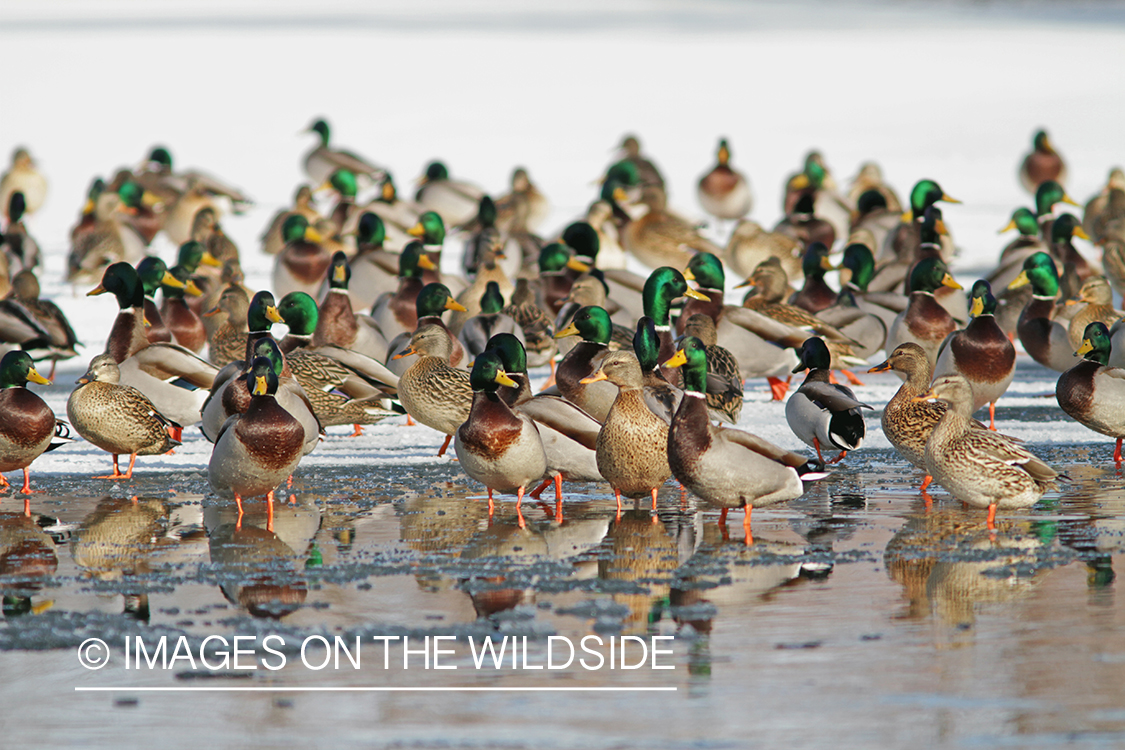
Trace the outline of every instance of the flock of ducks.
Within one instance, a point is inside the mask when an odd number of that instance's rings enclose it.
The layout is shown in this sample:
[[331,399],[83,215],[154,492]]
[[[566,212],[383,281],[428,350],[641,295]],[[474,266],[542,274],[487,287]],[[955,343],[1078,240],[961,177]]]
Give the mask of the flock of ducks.
[[[272,290],[247,289],[238,249],[221,228],[222,212],[251,204],[241,192],[207,173],[175,171],[169,150],[155,147],[140,167],[94,181],[71,238],[67,279],[116,298],[118,313],[101,354],[93,358],[66,405],[69,427],[113,457],[112,479],[130,479],[137,456],[165,453],[181,443],[183,428],[198,424],[213,447],[208,474],[214,492],[236,498],[272,496],[334,425],[354,424],[354,434],[396,412],[441,432],[469,476],[494,492],[522,497],[555,486],[556,514],[561,519],[562,481],[605,481],[620,498],[650,498],[671,477],[714,508],[743,508],[748,543],[751,509],[795,498],[865,439],[864,403],[834,373],[861,387],[854,370],[882,351],[887,359],[870,372],[896,371],[905,381],[882,414],[882,429],[900,454],[958,499],[989,511],[1030,506],[1061,476],[1015,440],[995,432],[995,405],[1015,376],[1017,338],[1032,359],[1058,372],[1057,403],[1073,419],[1117,441],[1117,462],[1125,432],[1125,371],[1115,366],[1123,314],[1112,307],[1113,291],[1125,292],[1125,177],[1118,168],[1079,218],[1055,210],[1067,202],[1065,163],[1041,131],[1018,171],[1036,206],[1014,210],[1009,227],[1020,235],[1001,250],[996,270],[966,293],[947,268],[956,250],[938,203],[955,203],[933,179],[920,179],[903,204],[873,162],[864,165],[848,191],[839,190],[821,154],[813,151],[785,184],[785,218],[770,231],[747,218],[753,204],[749,182],[734,166],[726,138],[697,186],[698,203],[716,220],[735,223],[725,246],[716,245],[692,222],[669,211],[664,177],[631,135],[604,174],[588,211],[556,235],[539,235],[550,205],[523,167],[514,170],[509,193],[494,199],[438,162],[429,164],[412,200],[400,196],[388,170],[334,144],[326,120],[309,126],[318,141],[303,162],[311,184],[298,186],[293,205],[273,216],[261,239],[263,253],[273,256]],[[33,459],[69,439],[69,430],[25,384],[49,382],[32,363],[76,357],[77,338],[59,307],[39,297],[40,254],[24,222],[43,202],[47,183],[22,147],[0,182],[3,213],[0,333],[7,351],[0,364],[0,471],[24,470],[24,493]],[[746,379],[765,377],[794,434],[814,451],[815,459],[782,449],[734,425],[739,419]],[[161,231],[179,248],[173,265],[145,251]],[[526,369],[549,365],[549,387],[533,394]],[[1091,239],[1103,250],[1100,261],[1078,253],[1073,237]],[[461,275],[442,272],[441,255],[462,250]],[[629,257],[653,269],[647,276],[625,268]],[[840,270],[840,290],[824,280],[829,270]],[[989,428],[971,417],[988,404]],[[802,372],[804,381],[789,394],[792,375]]]

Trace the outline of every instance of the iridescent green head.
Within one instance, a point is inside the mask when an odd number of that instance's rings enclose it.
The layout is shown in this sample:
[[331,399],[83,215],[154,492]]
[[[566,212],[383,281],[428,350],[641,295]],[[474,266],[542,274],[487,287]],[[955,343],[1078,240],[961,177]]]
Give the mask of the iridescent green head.
[[1021,273],[1009,285],[1009,290],[1031,283],[1034,295],[1053,298],[1057,296],[1059,289],[1059,278],[1057,269],[1052,258],[1046,252],[1037,252],[1025,259]]
[[478,206],[477,222],[484,228],[494,227],[497,217],[497,209],[495,203],[492,198],[486,195],[480,199]]
[[202,244],[193,240],[189,240],[181,245],[177,253],[177,265],[186,269],[190,274],[194,274],[202,263],[212,266],[217,266],[220,264],[206,250]]
[[283,240],[287,243],[297,242],[303,240],[314,241],[319,241],[319,236],[310,225],[306,217],[300,214],[291,214],[284,222],[282,228],[282,234]]
[[246,385],[252,396],[258,397],[275,395],[279,382],[278,377],[273,368],[271,361],[266,357],[257,357],[252,363],[245,377]]
[[503,369],[508,373],[525,373],[527,368],[526,359],[526,351],[522,342],[514,335],[510,333],[498,333],[491,337],[486,346],[486,350],[492,350],[499,356]]
[[182,299],[185,295],[185,291],[190,291],[193,296],[200,296],[201,292],[191,279],[192,272],[182,265],[178,264],[167,270],[176,283],[161,283],[161,291],[165,299]]
[[133,180],[128,180],[121,185],[117,191],[118,196],[121,200],[122,204],[129,208],[136,209],[141,208],[144,191],[140,184]]
[[444,284],[435,282],[426,285],[421,289],[416,300],[416,310],[418,318],[427,317],[438,317],[446,310],[465,310],[464,306],[456,302],[449,290]]
[[1103,322],[1092,322],[1084,330],[1082,342],[1076,354],[1103,366],[1107,366],[1111,352],[1111,338],[1109,330]]
[[346,169],[337,169],[331,176],[329,181],[332,187],[343,197],[349,199],[354,199],[358,191],[357,183],[355,174],[351,171]]
[[596,231],[588,222],[580,221],[568,225],[562,234],[562,240],[569,248],[573,249],[575,255],[580,261],[589,265],[594,265],[600,249],[600,240]]
[[145,296],[150,298],[154,296],[168,272],[165,262],[157,256],[145,256],[136,266],[137,275],[143,285]]
[[425,253],[423,244],[418,241],[411,241],[405,245],[399,256],[399,265],[398,274],[399,278],[421,278],[424,270],[436,270],[436,266]]
[[849,284],[862,291],[867,291],[868,285],[875,275],[875,264],[873,254],[870,248],[861,243],[852,243],[845,248],[842,261],[842,267],[851,270]]
[[148,158],[148,162],[157,164],[167,171],[171,171],[173,166],[173,161],[169,150],[163,146],[156,146],[150,152]]
[[1033,137],[1033,147],[1038,151],[1048,153],[1054,153],[1047,134],[1045,130],[1038,130]]
[[247,314],[248,331],[258,333],[269,333],[274,323],[281,323],[282,319],[276,307],[273,295],[268,291],[260,291],[252,297]]
[[646,281],[642,293],[644,314],[652,318],[658,326],[670,326],[671,302],[680,297],[687,296],[707,301],[708,297],[700,292],[690,289],[682,273],[672,267],[664,266],[653,271]]
[[253,346],[252,352],[252,356],[255,362],[259,359],[265,359],[270,365],[271,371],[279,378],[284,369],[284,359],[279,346],[273,338],[268,336],[264,336],[256,340]]
[[636,331],[633,338],[633,348],[641,367],[642,372],[649,372],[655,369],[658,364],[659,351],[660,343],[653,319],[647,316],[642,316],[638,321]]
[[371,212],[364,212],[359,219],[356,232],[356,238],[357,246],[373,247],[381,247],[385,240],[386,232],[385,225],[381,217]]
[[1080,205],[1069,197],[1064,189],[1056,180],[1046,180],[1039,185],[1036,191],[1036,209],[1038,217],[1042,218],[1051,215],[1056,204],[1061,202],[1076,206]]
[[540,273],[557,273],[567,266],[571,258],[571,254],[569,249],[565,244],[555,242],[547,244],[541,248],[538,259],[538,265]]
[[486,283],[486,288],[480,299],[481,314],[498,314],[504,307],[505,301],[499,285],[496,281],[490,281]]
[[605,345],[609,343],[612,333],[612,325],[608,311],[598,306],[586,306],[579,309],[570,324],[556,334],[556,338],[561,338],[572,335],[580,335],[583,341]]
[[994,315],[997,307],[997,300],[992,294],[990,285],[988,281],[982,279],[975,282],[971,290],[970,315],[974,318],[984,315]]
[[795,373],[805,369],[814,370],[826,370],[831,368],[831,353],[823,340],[818,337],[809,337],[797,351],[800,362],[792,371]]
[[1057,215],[1052,225],[1051,232],[1051,239],[1052,243],[1060,244],[1068,242],[1074,237],[1078,237],[1084,239],[1089,239],[1089,235],[1084,230],[1079,219],[1073,215],[1068,213]]
[[425,172],[425,179],[428,183],[430,181],[449,180],[449,172],[445,164],[440,161],[434,161],[427,165]]
[[20,350],[14,350],[6,353],[0,361],[0,389],[5,389],[24,386],[28,381],[40,384],[50,384],[50,381],[38,373],[30,356],[27,352]]
[[483,391],[493,402],[498,399],[496,392],[500,385],[518,388],[518,384],[507,375],[503,367],[499,356],[495,351],[487,350],[476,357],[470,375],[470,385],[474,391]]
[[311,336],[315,331],[318,320],[318,308],[316,302],[308,293],[298,291],[286,294],[282,299],[277,308],[280,316],[289,329],[289,333],[298,336]]
[[443,245],[446,233],[444,223],[440,215],[432,211],[427,211],[420,215],[417,223],[407,231],[410,235],[420,238],[425,245]]
[[330,137],[330,129],[328,123],[323,119],[316,119],[310,126],[306,132],[313,132],[319,135],[322,145],[326,147],[329,145]]
[[809,187],[816,189],[820,189],[823,185],[824,181],[827,176],[827,171],[818,152],[811,152],[806,158],[803,173],[807,179]]
[[101,283],[94,289],[87,293],[87,296],[95,296],[108,292],[113,294],[122,310],[133,307],[141,307],[144,303],[144,289],[135,269],[130,264],[123,262],[118,262],[107,267],[103,274]]
[[910,201],[913,218],[920,221],[924,214],[926,208],[939,201],[954,203],[960,202],[946,195],[943,190],[937,182],[929,179],[924,179],[916,183],[911,192]]
[[1014,210],[1011,216],[1011,220],[999,233],[1003,233],[1016,228],[1022,236],[1031,237],[1039,236],[1039,226],[1035,214],[1030,210],[1025,207],[1021,207]]
[[681,348],[663,366],[668,367],[682,367],[684,390],[705,395],[707,384],[707,361],[706,348],[701,340],[693,336],[685,336],[681,342]]
[[701,289],[723,290],[725,286],[725,273],[721,259],[709,252],[699,252],[690,259],[684,276],[688,280],[695,280]]
[[833,267],[829,259],[829,251],[826,245],[820,242],[813,242],[808,247],[802,259],[802,266],[803,274],[807,277],[818,278],[823,278],[827,271],[832,270]]
[[953,278],[944,262],[938,258],[926,258],[916,264],[910,278],[910,291],[932,293],[942,286],[958,289],[962,288]]

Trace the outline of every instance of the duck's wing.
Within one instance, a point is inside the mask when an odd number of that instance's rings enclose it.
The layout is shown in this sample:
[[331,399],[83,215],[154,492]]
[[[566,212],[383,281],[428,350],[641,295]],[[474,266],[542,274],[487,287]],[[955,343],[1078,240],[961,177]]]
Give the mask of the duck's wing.
[[133,355],[139,369],[153,377],[168,382],[176,380],[183,380],[198,388],[211,388],[219,372],[219,368],[197,356],[185,347],[168,343],[151,344]]
[[541,394],[519,405],[518,409],[538,423],[543,424],[565,435],[576,442],[591,450],[596,450],[596,439],[602,425],[596,419],[576,405],[560,397]]
[[781,448],[766,440],[746,431],[734,428],[712,428],[713,434],[724,441],[738,445],[779,463],[796,468],[804,466],[809,458]]
[[874,408],[855,399],[847,388],[828,383],[814,382],[803,384],[799,390],[815,402],[834,412],[840,412],[863,408],[871,409]]

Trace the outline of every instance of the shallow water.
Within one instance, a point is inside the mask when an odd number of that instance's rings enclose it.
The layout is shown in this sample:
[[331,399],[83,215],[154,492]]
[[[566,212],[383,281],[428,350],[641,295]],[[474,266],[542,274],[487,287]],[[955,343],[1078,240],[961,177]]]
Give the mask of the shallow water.
[[[862,450],[796,502],[754,512],[753,545],[745,546],[739,513],[722,530],[718,516],[670,483],[661,492],[658,513],[629,509],[619,518],[604,486],[568,487],[561,525],[551,505],[525,504],[526,529],[517,526],[513,497],[500,497],[490,524],[485,499],[452,462],[403,468],[299,471],[289,501],[278,503],[271,533],[262,500],[249,502],[240,530],[234,505],[206,494],[202,472],[144,476],[114,488],[45,476],[26,520],[10,496],[0,517],[5,605],[0,637],[6,736],[14,743],[35,738],[49,725],[52,740],[63,745],[166,732],[170,725],[195,742],[230,736],[254,719],[250,747],[321,743],[326,736],[374,745],[548,747],[736,747],[750,738],[793,746],[831,741],[841,746],[1021,746],[1062,742],[1113,746],[1125,741],[1125,630],[1114,571],[1121,566],[1125,478],[1105,466],[1112,446],[1056,445],[1038,450],[1072,479],[1027,512],[1001,513],[995,534],[985,529],[983,511],[963,508],[938,489],[928,509],[916,490],[920,476],[886,450]],[[287,666],[258,647],[257,669],[192,669],[184,658],[167,669],[123,663],[125,637],[155,645],[162,634],[197,654],[205,637],[273,634]],[[579,643],[584,636],[674,636],[662,661],[676,668],[537,670],[552,634]],[[138,687],[275,687],[671,687],[675,692],[208,692],[165,694]],[[317,671],[302,663],[299,645],[311,635],[361,637],[361,670],[346,662]],[[419,653],[404,668],[399,644],[385,652],[373,636],[408,636],[414,650],[425,636],[451,635],[442,663],[458,670],[425,669]],[[468,638],[529,637],[516,666],[475,668]],[[96,635],[114,653],[107,668],[89,672],[77,664],[77,644]],[[314,667],[324,655],[314,641],[306,656]],[[109,693],[73,692],[93,685],[117,688]],[[207,653],[213,665],[222,660],[214,641]]]

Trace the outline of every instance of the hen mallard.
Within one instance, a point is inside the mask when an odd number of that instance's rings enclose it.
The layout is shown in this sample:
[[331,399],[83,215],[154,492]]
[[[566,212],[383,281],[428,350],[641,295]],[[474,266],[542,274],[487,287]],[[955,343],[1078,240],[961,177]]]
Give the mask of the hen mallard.
[[799,353],[800,362],[793,372],[808,368],[808,373],[802,385],[786,401],[786,420],[795,435],[816,451],[819,467],[826,465],[821,448],[835,447],[841,453],[832,463],[842,460],[849,451],[858,450],[867,432],[861,409],[873,408],[856,400],[853,392],[847,387],[829,382],[831,355],[823,340],[813,336],[805,341]]
[[1122,442],[1125,437],[1125,369],[1108,366],[1112,347],[1109,330],[1102,322],[1092,322],[1086,328],[1077,353],[1083,357],[1080,363],[1060,375],[1056,385],[1055,395],[1059,406],[1071,417],[1091,430],[1116,439],[1114,461],[1120,464],[1122,460]]
[[1125,170],[1116,166],[1110,172],[1105,186],[1087,202],[1083,215],[1083,227],[1095,243],[1101,243],[1111,235],[1123,239],[1122,235],[1125,234]]
[[1062,184],[1066,183],[1067,171],[1065,162],[1060,154],[1054,148],[1045,130],[1040,130],[1035,133],[1032,144],[1033,150],[1025,156],[1018,171],[1018,176],[1023,187],[1030,193],[1034,194],[1041,183],[1047,180],[1053,180]]
[[317,119],[304,132],[313,132],[319,136],[320,143],[306,155],[303,162],[305,171],[313,183],[319,185],[329,178],[338,169],[347,169],[354,173],[366,175],[377,180],[383,171],[364,158],[346,150],[335,149],[330,146],[331,129],[324,119]]
[[[171,437],[167,428],[177,426],[158,412],[152,402],[134,387],[120,384],[121,374],[117,363],[110,354],[101,354],[92,359],[88,371],[76,382],[80,385],[71,394],[67,403],[68,420],[77,432],[86,440],[97,447],[112,453],[114,474],[94,478],[131,479],[137,455],[156,455],[165,453],[181,443]],[[123,475],[119,470],[117,457],[121,454],[128,454],[130,458],[128,470]]]
[[724,263],[739,277],[747,278],[759,264],[770,257],[777,257],[790,280],[801,281],[803,256],[801,243],[786,234],[766,231],[760,224],[750,220],[739,221],[721,255]]
[[415,196],[417,203],[425,209],[439,214],[447,226],[461,225],[472,219],[477,213],[480,201],[484,194],[483,190],[471,183],[451,179],[446,165],[438,160],[429,164],[419,182],[418,190]]
[[824,243],[814,242],[809,244],[802,260],[802,268],[804,279],[802,287],[788,299],[788,303],[815,315],[835,303],[837,294],[825,281],[825,274],[834,268],[829,259],[829,249]]
[[137,263],[145,254],[145,243],[138,233],[121,219],[124,212],[124,205],[116,193],[105,191],[98,194],[93,212],[93,221],[76,229],[72,235],[71,246],[67,262],[67,280],[73,282],[82,281],[100,275],[106,267],[115,262]]
[[644,215],[627,223],[622,236],[622,246],[636,258],[649,267],[671,266],[679,270],[685,269],[693,252],[704,251],[718,255],[723,251],[712,242],[701,236],[691,222],[668,211],[666,206],[667,198],[662,189],[647,186],[642,193],[640,202],[649,208]]
[[415,354],[418,358],[400,377],[398,388],[399,399],[407,414],[417,421],[442,433],[446,436],[438,453],[439,457],[443,455],[458,428],[468,417],[473,401],[473,395],[468,372],[451,366],[452,343],[445,329],[433,324],[421,326],[411,337],[409,347],[404,353],[396,356]]
[[522,331],[528,359],[528,366],[535,368],[550,363],[553,374],[554,366],[554,356],[558,350],[554,337],[554,326],[549,316],[536,304],[529,280],[521,277],[516,281],[516,286],[508,305],[501,310],[503,314],[509,316]]
[[332,255],[321,245],[323,238],[309,223],[303,215],[295,214],[287,218],[283,226],[282,234],[286,244],[283,250],[276,256],[272,279],[272,289],[278,296],[283,296],[291,291],[304,291],[310,294],[316,294],[330,267]]
[[598,470],[615,492],[618,514],[622,512],[621,497],[637,498],[651,495],[653,513],[657,506],[657,491],[672,475],[668,462],[668,424],[650,410],[645,402],[641,367],[635,353],[624,351],[607,354],[596,373],[581,381],[587,384],[606,379],[618,387],[618,393],[598,435],[596,449]]
[[957,329],[957,321],[934,297],[934,291],[943,286],[958,289],[962,288],[952,277],[944,263],[938,258],[927,258],[916,264],[910,278],[910,298],[907,308],[896,317],[889,330],[885,347],[892,350],[900,344],[908,341],[919,344],[925,351],[932,364],[936,363],[938,351],[945,338]]
[[[524,492],[529,483],[537,481],[547,472],[547,459],[535,423],[526,415],[515,411],[496,393],[499,386],[517,387],[517,383],[507,376],[501,366],[499,355],[490,350],[477,357],[468,380],[472,390],[471,409],[456,430],[455,450],[461,466],[469,476],[485,485],[488,491],[490,516],[493,509],[493,492],[517,493],[516,507],[520,527],[525,526],[521,506]],[[438,332],[432,339],[439,341],[444,337]]]
[[[9,351],[0,360],[0,472],[7,472],[22,469],[24,477],[22,492],[26,495],[31,493],[29,466],[36,458],[53,447],[57,435],[61,439],[66,434],[65,423],[61,423],[43,400],[36,394],[25,387],[25,383],[51,384],[48,380],[37,372],[29,355],[21,351]],[[0,488],[6,488],[9,484],[0,473]],[[25,515],[30,512],[25,500]]]
[[497,225],[510,235],[522,232],[537,232],[550,215],[550,202],[531,180],[526,168],[518,167],[513,170],[510,181],[511,191],[497,199],[496,204],[498,214]]
[[1059,473],[1008,437],[989,430],[974,429],[972,417],[972,388],[960,375],[949,375],[937,379],[927,393],[915,398],[921,400],[933,398],[948,403],[947,410],[927,441],[924,455],[928,473],[957,499],[973,507],[988,508],[988,526],[993,529],[996,510],[1028,507],[1035,504],[1053,484]]
[[782,449],[750,433],[732,428],[717,427],[711,424],[705,402],[707,364],[705,347],[698,339],[688,337],[667,366],[684,368],[685,395],[673,419],[668,436],[668,461],[673,474],[684,486],[706,502],[723,509],[724,517],[728,508],[745,508],[744,526],[747,544],[752,542],[750,521],[752,508],[767,506],[799,497],[804,491],[802,475],[808,475],[808,463],[803,456]]
[[969,382],[973,392],[973,411],[988,403],[991,429],[995,430],[995,402],[1006,390],[1014,378],[1016,365],[1015,347],[997,323],[995,317],[997,302],[987,281],[979,280],[972,287],[971,321],[967,327],[952,334],[943,345],[934,368],[935,377],[958,373]]
[[1093,276],[1084,281],[1076,299],[1067,301],[1067,305],[1082,305],[1081,309],[1072,316],[1068,325],[1068,337],[1073,348],[1078,349],[1082,344],[1088,324],[1095,322],[1101,322],[1108,328],[1112,327],[1125,313],[1113,307],[1113,292],[1106,278],[1101,276]]
[[46,178],[41,174],[35,162],[26,148],[20,147],[13,152],[10,166],[0,179],[0,207],[7,210],[12,192],[22,192],[26,202],[26,212],[30,215],[39,210],[45,199],[48,187]]
[[1030,283],[1034,294],[1021,313],[1017,327],[1017,332],[1025,351],[1040,364],[1060,372],[1066,371],[1080,362],[1070,345],[1067,326],[1055,320],[1057,299],[1059,290],[1059,279],[1055,263],[1047,253],[1037,252],[1026,259],[1019,275],[1009,284],[1009,288],[1016,288]]
[[251,396],[245,412],[233,415],[224,423],[217,437],[208,465],[208,477],[211,488],[221,495],[232,494],[237,502],[240,523],[243,515],[242,498],[263,495],[267,497],[269,517],[272,523],[274,490],[293,473],[302,457],[305,440],[304,429],[298,420],[278,404],[274,397],[279,383],[272,364],[265,356],[254,360],[244,379]]
[[78,355],[74,348],[81,345],[66,316],[54,302],[42,298],[39,280],[31,270],[25,269],[16,274],[12,279],[11,296],[30,313],[47,334],[47,338],[38,342],[39,346],[30,352],[34,358],[52,360],[52,365],[48,378],[53,380],[55,367],[58,360],[71,358]]
[[608,346],[613,327],[607,312],[602,307],[588,306],[580,308],[569,325],[555,334],[556,338],[577,335],[583,340],[568,351],[556,369],[556,387],[561,395],[581,408],[600,422],[604,421],[616,397],[617,387],[607,381],[583,383],[584,379],[588,378],[596,372],[604,355],[609,351]]
[[730,220],[739,219],[748,214],[752,208],[753,200],[748,181],[745,176],[730,167],[730,149],[726,139],[721,139],[717,150],[717,164],[699,180],[696,196],[705,212],[719,219]]

